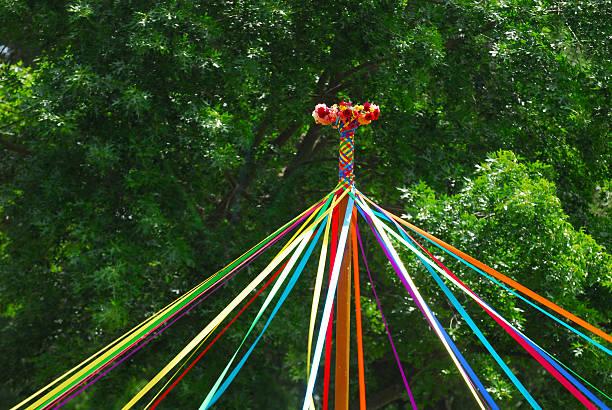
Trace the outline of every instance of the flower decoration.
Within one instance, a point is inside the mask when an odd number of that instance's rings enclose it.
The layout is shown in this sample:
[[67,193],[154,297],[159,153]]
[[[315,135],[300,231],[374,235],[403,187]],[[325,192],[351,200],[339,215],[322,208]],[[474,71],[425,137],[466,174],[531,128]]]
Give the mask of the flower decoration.
[[315,122],[321,125],[330,125],[337,129],[339,120],[343,124],[348,124],[355,121],[359,125],[366,125],[378,119],[381,111],[377,105],[369,102],[359,105],[354,105],[350,102],[344,102],[344,101],[327,108],[326,104],[317,104],[312,114]]
[[337,110],[335,105],[329,108],[324,104],[317,104],[312,114],[316,122],[317,123],[323,125],[331,125],[336,121],[337,117]]

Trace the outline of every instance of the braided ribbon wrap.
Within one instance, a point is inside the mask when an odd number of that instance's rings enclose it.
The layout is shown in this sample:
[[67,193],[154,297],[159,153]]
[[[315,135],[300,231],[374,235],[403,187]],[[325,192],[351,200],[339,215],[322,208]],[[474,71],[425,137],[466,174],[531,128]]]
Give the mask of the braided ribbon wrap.
[[359,126],[358,121],[354,120],[339,127],[338,130],[340,135],[339,154],[339,182],[341,182],[345,188],[352,188],[354,185],[354,158],[355,144],[354,139],[355,131]]
[[355,105],[349,102],[342,102],[329,107],[324,104],[318,104],[312,113],[313,117],[318,124],[331,126],[338,129],[340,135],[339,154],[339,181],[345,188],[350,189],[354,187],[354,157],[355,145],[354,138],[355,132],[359,126],[366,125],[378,119],[380,112],[378,105],[367,102],[362,105],[359,104]]

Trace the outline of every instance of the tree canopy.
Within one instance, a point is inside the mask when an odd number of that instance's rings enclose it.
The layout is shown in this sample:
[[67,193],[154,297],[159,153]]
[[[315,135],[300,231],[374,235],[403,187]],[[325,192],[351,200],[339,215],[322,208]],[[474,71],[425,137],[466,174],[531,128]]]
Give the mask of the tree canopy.
[[[610,139],[610,0],[476,2],[461,0],[332,2],[286,1],[42,1],[0,0],[0,352],[0,403],[12,405],[177,297],[329,191],[337,183],[337,133],[314,124],[310,113],[317,102],[332,104],[340,100],[373,101],[381,106],[381,119],[356,134],[357,183],[361,190],[415,223],[609,331],[612,297]],[[374,240],[363,229],[369,254],[399,351],[424,409],[471,408],[469,393],[386,263]],[[307,321],[302,304],[288,304],[221,404],[222,408],[296,408],[304,387]],[[117,409],[215,313],[257,270],[255,264],[140,353],[73,402],[72,408],[95,408],[98,402]],[[507,293],[453,264],[460,276],[535,340],[605,392],[612,391],[610,359]],[[372,408],[403,408],[405,402],[375,305],[364,285],[366,369]],[[505,407],[527,405],[477,343],[416,263],[410,265],[441,320]],[[190,408],[200,403],[248,325],[242,320],[164,402],[167,408]],[[526,380],[546,408],[574,408],[576,404],[482,316],[483,326],[501,353]],[[313,268],[291,298],[307,302]]]

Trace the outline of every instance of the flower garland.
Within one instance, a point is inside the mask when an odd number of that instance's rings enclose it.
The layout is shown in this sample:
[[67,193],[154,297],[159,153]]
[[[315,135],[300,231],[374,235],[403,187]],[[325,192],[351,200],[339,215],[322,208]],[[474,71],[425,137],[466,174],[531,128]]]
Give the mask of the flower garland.
[[330,125],[336,129],[338,120],[344,124],[348,124],[356,120],[359,125],[364,125],[369,124],[379,118],[380,112],[379,107],[375,104],[368,102],[361,104],[354,105],[350,102],[342,102],[327,108],[326,104],[320,104],[316,105],[312,115],[316,123],[323,125]]

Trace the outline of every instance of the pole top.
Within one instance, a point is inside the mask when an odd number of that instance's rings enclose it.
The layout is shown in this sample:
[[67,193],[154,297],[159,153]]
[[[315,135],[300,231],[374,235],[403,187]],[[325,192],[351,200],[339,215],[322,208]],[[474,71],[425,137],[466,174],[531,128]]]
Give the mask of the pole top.
[[316,123],[332,127],[338,129],[340,135],[339,154],[339,181],[345,189],[350,189],[354,188],[354,135],[356,130],[359,126],[366,125],[378,119],[380,114],[380,110],[378,106],[369,102],[355,105],[349,102],[342,102],[329,107],[324,104],[317,104],[312,114]]
[[316,105],[312,115],[316,123],[327,126],[330,125],[334,128],[342,127],[354,122],[355,128],[362,125],[366,125],[378,119],[381,111],[377,105],[369,102],[354,105],[350,102],[344,102],[327,107],[326,104],[322,103]]

